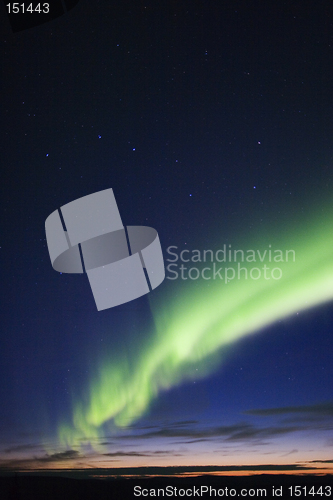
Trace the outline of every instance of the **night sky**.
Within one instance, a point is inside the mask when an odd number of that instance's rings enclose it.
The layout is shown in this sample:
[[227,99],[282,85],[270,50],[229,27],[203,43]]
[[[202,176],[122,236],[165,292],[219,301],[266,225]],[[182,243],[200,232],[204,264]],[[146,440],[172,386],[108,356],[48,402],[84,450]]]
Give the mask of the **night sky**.
[[[0,469],[172,466],[260,466],[331,469],[333,461],[333,232],[332,179],[333,157],[333,9],[330,2],[178,1],[81,0],[70,12],[48,23],[13,34],[5,8],[1,7],[2,122],[1,127],[1,202]],[[97,311],[87,276],[55,272],[51,265],[45,235],[45,220],[52,212],[75,199],[112,187],[124,225],[151,226],[158,232],[165,261],[166,280],[148,295],[114,308]],[[238,275],[238,262],[244,270]]]

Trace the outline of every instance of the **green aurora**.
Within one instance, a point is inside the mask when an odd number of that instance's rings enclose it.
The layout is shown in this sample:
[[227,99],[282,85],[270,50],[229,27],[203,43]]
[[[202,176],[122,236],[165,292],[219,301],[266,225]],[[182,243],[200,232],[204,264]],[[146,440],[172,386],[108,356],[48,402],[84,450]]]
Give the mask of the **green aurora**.
[[[74,447],[83,441],[93,442],[105,432],[105,424],[113,429],[125,427],[138,419],[147,412],[151,403],[160,392],[190,379],[207,376],[227,354],[227,349],[230,344],[278,320],[333,299],[333,217],[325,211],[325,216],[315,219],[297,232],[295,228],[283,231],[283,238],[278,235],[260,235],[260,245],[244,245],[243,249],[254,248],[267,249],[269,244],[284,251],[292,248],[295,252],[295,262],[271,262],[272,267],[279,267],[282,271],[282,279],[235,279],[226,284],[220,280],[176,281],[168,281],[168,289],[172,289],[172,298],[166,299],[164,291],[150,294],[151,306],[155,326],[153,331],[141,336],[140,347],[131,361],[128,356],[119,354],[99,360],[98,367],[82,397],[73,396],[73,414],[71,422],[62,423],[58,429],[58,438],[61,446]],[[263,263],[244,262],[241,267],[262,267]],[[233,266],[221,262],[220,266]]]

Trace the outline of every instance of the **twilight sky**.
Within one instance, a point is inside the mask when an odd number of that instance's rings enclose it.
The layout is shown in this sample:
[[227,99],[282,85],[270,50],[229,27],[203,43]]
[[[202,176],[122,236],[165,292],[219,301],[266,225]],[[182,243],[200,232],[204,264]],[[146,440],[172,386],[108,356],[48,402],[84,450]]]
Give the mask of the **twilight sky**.
[[[140,1],[82,0],[70,12],[46,24],[13,34],[3,5],[1,22],[2,103],[1,264],[2,274],[0,353],[0,468],[56,468],[174,466],[258,466],[331,468],[333,461],[333,341],[333,210],[332,206],[333,126],[333,8],[329,2],[318,2],[310,7],[296,1],[267,6],[267,2]],[[148,225],[158,230],[165,261],[166,279],[156,290],[134,301],[98,313],[86,275],[61,274],[52,269],[45,238],[45,219],[55,210],[72,200],[112,187],[124,225]]]

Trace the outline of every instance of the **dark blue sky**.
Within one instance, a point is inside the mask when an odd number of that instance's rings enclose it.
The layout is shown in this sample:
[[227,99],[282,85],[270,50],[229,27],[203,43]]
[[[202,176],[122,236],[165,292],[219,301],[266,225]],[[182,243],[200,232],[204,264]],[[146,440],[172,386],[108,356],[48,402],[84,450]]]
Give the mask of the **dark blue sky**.
[[[126,426],[119,427],[113,418],[104,419],[97,436],[85,436],[66,445],[59,437],[59,428],[65,421],[71,428],[77,403],[89,409],[89,391],[98,391],[101,367],[126,360],[133,371],[148,357],[160,324],[170,328],[199,311],[209,318],[210,288],[203,279],[189,283],[168,279],[148,297],[98,313],[86,276],[61,275],[52,269],[45,239],[45,219],[60,206],[91,193],[112,187],[124,225],[149,225],[158,231],[165,259],[170,245],[183,249],[219,249],[224,244],[240,248],[296,248],[302,262],[302,248],[311,243],[313,257],[302,270],[302,279],[315,280],[321,250],[331,243],[332,149],[333,15],[331,3],[277,2],[185,2],[81,1],[70,12],[49,23],[13,34],[3,6],[1,20],[2,66],[2,110],[1,254],[2,268],[0,378],[0,457],[2,466],[55,467],[64,462],[68,466],[215,465],[306,462],[332,459],[333,370],[332,366],[333,282],[325,282],[326,298],[319,299],[317,288],[292,310],[268,317],[260,326],[236,342],[215,345],[218,359],[209,357],[182,367],[163,381],[163,371],[157,374],[159,389],[141,413]],[[247,314],[236,300],[234,318],[247,322]],[[325,275],[333,278],[329,260]],[[263,316],[258,299],[253,308]]]

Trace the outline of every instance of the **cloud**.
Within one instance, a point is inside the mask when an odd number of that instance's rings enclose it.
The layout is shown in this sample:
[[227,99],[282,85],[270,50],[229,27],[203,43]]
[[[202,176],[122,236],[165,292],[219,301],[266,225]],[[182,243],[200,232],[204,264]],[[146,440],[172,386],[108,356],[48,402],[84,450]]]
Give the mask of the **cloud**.
[[261,438],[272,438],[281,435],[296,432],[303,429],[297,426],[290,427],[284,426],[275,426],[263,428],[255,427],[250,425],[246,425],[243,430],[234,433],[226,439],[229,441],[241,440],[242,441],[247,440],[251,440]]
[[79,458],[85,458],[84,456],[80,455],[78,451],[74,450],[68,450],[56,453],[49,455],[47,454],[43,456],[34,456],[30,458],[17,458],[10,460],[0,460],[0,469],[4,470],[9,469],[17,469],[21,468],[28,469],[39,468],[41,464],[52,464],[56,465],[60,462],[64,462]]
[[119,451],[108,453],[103,454],[104,456],[117,457],[149,457],[157,455],[169,455],[176,456],[174,452],[172,451],[162,450],[158,450],[156,451],[144,451],[140,452],[132,451],[127,452]]
[[276,408],[253,409],[243,412],[244,414],[262,417],[281,417],[278,425],[282,428],[289,429],[289,431],[314,431],[318,432],[331,431],[333,428],[332,424],[333,412],[333,402],[331,401],[308,405],[288,406]]
[[[1,461],[0,466],[13,468],[22,466],[26,468],[39,467],[55,468],[59,462],[73,461],[76,467],[79,462],[98,457],[111,461],[121,461],[133,457],[154,458],[163,456],[172,457],[180,456],[179,446],[195,445],[204,442],[211,443],[213,448],[220,447],[222,454],[229,450],[238,452],[242,447],[247,448],[251,446],[254,451],[269,446],[271,450],[275,440],[282,436],[288,436],[298,432],[324,432],[328,430],[332,430],[333,402],[325,402],[311,405],[291,406],[276,408],[251,409],[243,413],[249,416],[242,421],[229,425],[206,425],[209,423],[192,420],[172,421],[160,426],[143,426],[133,429],[129,433],[127,428],[116,436],[105,436],[101,438],[96,438],[96,442],[110,448],[104,448],[106,453],[94,455],[80,455],[79,451],[72,449],[64,451],[58,449],[56,453],[45,455],[36,444],[18,445],[5,449],[8,459],[11,452],[14,459]],[[306,463],[308,469],[313,464],[332,464],[333,460],[314,460]],[[297,449],[290,449],[278,450],[284,454],[279,456],[286,457],[297,453]],[[26,459],[17,457],[20,453],[24,454],[30,451],[32,456]],[[156,450],[155,439],[167,444],[161,445],[161,449]],[[273,422],[264,418],[261,423],[258,417],[276,417]],[[285,417],[293,416],[293,423]],[[254,422],[251,416],[257,417]],[[174,449],[166,450],[170,446]],[[327,421],[327,426],[323,420]]]
[[298,449],[294,449],[289,452],[283,455],[280,456],[283,457],[291,455],[295,453],[298,453]]
[[[186,426],[179,427],[174,424],[170,424],[154,431],[144,433],[135,436],[135,438],[140,439],[155,438],[157,437],[174,438],[207,439],[222,436],[228,437],[229,435],[242,430],[248,427],[248,424],[237,424],[228,426],[224,426],[205,428]],[[128,436],[128,438],[133,438],[133,436]]]
[[249,410],[244,412],[245,414],[261,416],[269,416],[282,415],[294,413],[295,414],[306,414],[313,415],[317,417],[333,417],[333,402],[324,402],[317,404],[310,405],[292,406],[282,407],[278,408],[256,409]]
[[28,450],[39,449],[42,447],[38,444],[22,444],[24,445],[19,445],[13,446],[4,450],[4,453],[9,454],[13,452],[27,451]]
[[217,440],[224,443],[244,443],[248,445],[268,445],[273,439],[289,434],[312,431],[321,432],[332,430],[333,402],[329,401],[310,405],[288,406],[276,408],[252,409],[245,411],[245,415],[261,417],[283,417],[269,425],[262,425],[247,420],[230,425],[205,426],[196,421],[171,422],[164,426],[151,428],[141,428],[138,434],[124,435],[122,439],[141,440],[160,438],[172,439],[174,443],[183,444],[192,444]]
[[333,459],[328,459],[330,460],[315,460],[304,462],[305,463],[333,463]]
[[47,455],[44,457],[39,458],[35,458],[36,461],[43,462],[63,461],[70,460],[77,458],[80,456],[78,451],[74,450],[67,450],[67,451],[51,454],[53,455]]
[[260,441],[260,444],[267,444],[262,441],[267,439],[294,432],[306,430],[303,426],[297,425],[287,425],[283,424],[279,425],[260,427],[247,422],[243,422],[227,426],[199,427],[198,426],[192,427],[191,425],[182,427],[175,426],[171,424],[149,432],[123,437],[124,439],[139,440],[152,438],[174,438],[175,442],[185,444],[191,444],[206,441],[210,441],[219,439],[225,442],[230,442],[234,441],[243,442],[247,442]]

